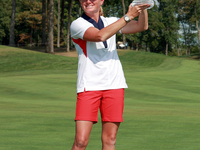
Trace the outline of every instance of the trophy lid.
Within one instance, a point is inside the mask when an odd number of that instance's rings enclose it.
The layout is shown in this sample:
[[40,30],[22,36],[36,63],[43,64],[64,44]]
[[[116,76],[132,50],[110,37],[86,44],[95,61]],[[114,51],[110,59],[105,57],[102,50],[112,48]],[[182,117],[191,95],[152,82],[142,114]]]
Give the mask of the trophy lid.
[[151,6],[148,8],[146,9],[151,9],[154,5],[154,1],[155,1],[156,4],[159,8],[159,4],[157,0],[138,0],[133,0],[132,5],[132,7],[136,5],[146,4],[150,4]]

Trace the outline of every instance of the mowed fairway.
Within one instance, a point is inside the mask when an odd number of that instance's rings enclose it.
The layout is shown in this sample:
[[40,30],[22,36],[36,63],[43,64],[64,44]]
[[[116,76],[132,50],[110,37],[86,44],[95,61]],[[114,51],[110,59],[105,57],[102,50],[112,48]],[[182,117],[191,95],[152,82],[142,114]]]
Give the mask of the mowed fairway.
[[[14,48],[0,46],[0,150],[70,150],[74,140],[75,128],[74,118],[75,114],[76,94],[76,80],[77,58],[72,58],[36,52]],[[191,60],[169,57],[163,55],[143,52],[123,51],[119,51],[120,58],[122,63],[129,88],[125,90],[125,98],[124,121],[121,125],[117,137],[116,150],[200,150],[200,144],[200,61]],[[99,116],[99,123],[94,125],[87,150],[101,150],[101,122]]]

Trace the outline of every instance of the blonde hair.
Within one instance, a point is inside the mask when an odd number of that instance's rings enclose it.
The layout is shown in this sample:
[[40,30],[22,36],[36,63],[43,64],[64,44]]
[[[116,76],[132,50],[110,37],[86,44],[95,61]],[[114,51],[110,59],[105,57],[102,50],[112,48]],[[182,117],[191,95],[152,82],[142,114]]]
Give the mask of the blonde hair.
[[104,15],[102,6],[100,6],[100,8],[99,12],[100,16],[103,16]]

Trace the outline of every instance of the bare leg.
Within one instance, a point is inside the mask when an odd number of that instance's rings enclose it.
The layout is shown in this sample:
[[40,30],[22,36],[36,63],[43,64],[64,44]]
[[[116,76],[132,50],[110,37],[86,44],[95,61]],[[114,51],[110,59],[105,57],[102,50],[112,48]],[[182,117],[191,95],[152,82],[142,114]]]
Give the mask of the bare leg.
[[85,150],[89,141],[89,137],[92,129],[93,123],[94,122],[88,121],[76,121],[76,131],[75,140],[73,146],[71,150]]
[[102,125],[102,150],[115,150],[116,137],[117,133],[120,123],[107,122],[103,122]]

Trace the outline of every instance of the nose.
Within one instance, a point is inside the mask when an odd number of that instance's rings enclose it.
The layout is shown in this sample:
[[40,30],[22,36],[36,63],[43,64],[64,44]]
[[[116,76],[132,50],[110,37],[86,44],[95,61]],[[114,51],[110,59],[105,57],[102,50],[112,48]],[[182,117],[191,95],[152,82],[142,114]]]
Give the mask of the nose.
[[88,2],[90,0],[82,0],[82,2]]
[[92,2],[92,0],[85,0],[87,3]]

